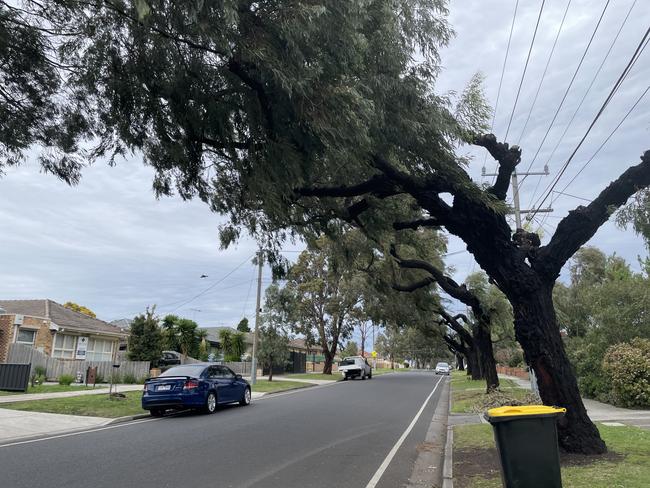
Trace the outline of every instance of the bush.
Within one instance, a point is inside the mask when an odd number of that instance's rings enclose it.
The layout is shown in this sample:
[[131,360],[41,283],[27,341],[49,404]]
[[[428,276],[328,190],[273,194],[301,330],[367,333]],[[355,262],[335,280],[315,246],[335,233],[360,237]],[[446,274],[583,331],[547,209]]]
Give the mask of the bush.
[[74,382],[75,378],[73,375],[67,374],[63,374],[59,376],[58,381],[60,385],[69,386]]
[[138,382],[137,379],[134,374],[130,373],[125,373],[123,377],[123,383],[128,384],[135,384]]
[[40,376],[45,377],[46,375],[46,368],[42,366],[35,366],[34,369],[34,373],[36,377]]
[[602,363],[603,369],[609,377],[612,391],[612,399],[616,405],[627,407],[650,407],[650,340],[637,338],[627,343],[620,343],[608,348]]
[[95,384],[99,384],[104,383],[106,382],[104,377],[102,374],[98,373],[97,372],[95,379]]
[[580,391],[583,396],[606,402],[611,402],[609,378],[603,371],[602,365],[604,356],[606,349],[606,345],[583,339],[571,339],[567,345],[567,351],[570,360],[574,367],[577,378]]
[[112,383],[114,384],[118,384],[122,382],[122,378],[120,374],[118,373],[113,373],[112,378]]

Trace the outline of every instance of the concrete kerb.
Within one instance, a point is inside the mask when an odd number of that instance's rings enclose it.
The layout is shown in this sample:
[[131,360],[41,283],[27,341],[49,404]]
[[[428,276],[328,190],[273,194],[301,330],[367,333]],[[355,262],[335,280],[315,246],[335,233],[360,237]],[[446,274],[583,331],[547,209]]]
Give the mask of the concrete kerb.
[[[447,427],[447,434],[444,453],[442,488],[453,488],[453,426],[449,425]],[[452,400],[451,387],[450,385],[448,412],[451,412],[452,408]]]
[[450,382],[445,382],[441,395],[441,399],[437,406],[426,434],[425,440],[415,462],[413,470],[406,488],[420,488],[436,486],[440,486],[440,481],[444,478],[441,467],[444,463],[444,446],[446,443],[448,419],[448,403],[445,399],[445,395],[449,395],[450,387]]

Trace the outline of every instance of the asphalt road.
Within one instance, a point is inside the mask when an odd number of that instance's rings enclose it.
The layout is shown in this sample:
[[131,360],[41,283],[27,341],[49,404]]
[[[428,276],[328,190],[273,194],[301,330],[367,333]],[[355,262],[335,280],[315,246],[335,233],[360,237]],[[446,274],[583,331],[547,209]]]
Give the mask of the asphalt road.
[[418,447],[423,441],[442,390],[442,383],[435,389],[437,382],[447,380],[428,373],[399,373],[375,377],[371,380],[346,382],[266,397],[247,407],[223,407],[214,415],[187,414],[115,425],[106,428],[0,447],[0,487],[5,488],[91,488],[116,487],[158,488],[183,486],[202,487],[262,487],[301,488],[366,487],[435,388],[419,418],[377,483],[377,488],[394,488],[403,486],[411,474]]

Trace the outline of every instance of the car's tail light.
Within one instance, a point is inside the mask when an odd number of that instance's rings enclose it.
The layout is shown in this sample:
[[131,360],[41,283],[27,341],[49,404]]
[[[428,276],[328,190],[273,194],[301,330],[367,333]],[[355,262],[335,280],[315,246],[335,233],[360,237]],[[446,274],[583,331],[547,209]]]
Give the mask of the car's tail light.
[[184,385],[183,389],[186,390],[190,390],[195,389],[199,387],[199,382],[196,380],[187,380]]

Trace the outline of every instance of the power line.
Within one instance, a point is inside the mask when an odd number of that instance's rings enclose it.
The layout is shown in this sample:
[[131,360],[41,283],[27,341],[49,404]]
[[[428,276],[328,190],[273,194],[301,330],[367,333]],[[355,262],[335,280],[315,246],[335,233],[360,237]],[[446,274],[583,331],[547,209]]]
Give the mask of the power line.
[[568,183],[564,187],[561,192],[555,192],[558,193],[563,193],[575,180],[590,163],[607,143],[624,122],[627,118],[650,90],[650,84],[642,93],[614,129],[610,133],[607,137],[603,142]]
[[607,0],[596,25],[591,35],[587,45],[574,72],[569,84],[566,89],[562,98],[547,129],[537,150],[526,171],[527,173],[534,163],[550,132],[574,82],[581,67],[598,30],[609,4],[611,0]]
[[648,43],[650,32],[650,28],[648,28],[627,65],[617,80],[609,94],[578,144],[564,164],[560,172],[546,193],[546,195],[536,207],[532,215],[534,216],[539,210],[560,180],[577,152],[584,142],[592,129],[620,87],[641,54],[645,49]]
[[545,0],[542,0],[532,39],[531,42],[526,59],[524,67],[518,88],[515,100],[509,120],[504,138],[504,140],[508,140],[507,139],[511,125],[516,109],[528,66],[529,62],[531,56],[539,25],[545,4]]
[[[609,47],[603,59],[593,77],[588,87],[574,112],[548,158],[545,164],[548,165],[552,159],[572,124],[575,118],[595,83],[601,71],[620,35],[637,1],[638,0],[634,0]],[[536,185],[531,198],[530,199],[529,208],[534,201],[541,182],[541,178],[539,178]],[[525,179],[525,177],[522,181],[522,186]]]
[[229,272],[221,278],[214,283],[209,286],[201,292],[195,295],[191,298],[182,303],[169,312],[172,313],[180,308],[185,305],[189,304],[197,298],[203,295],[221,283],[250,260],[255,254],[252,254],[243,261]]
[[549,66],[552,58],[560,35],[572,0],[569,0],[566,7],[560,24],[556,35],[553,44],[537,89],[530,109],[524,125],[520,135],[516,144],[519,145],[524,135],[526,129],[531,117],[534,108],[540,92]]
[[[493,115],[490,132],[494,133],[494,127],[502,86],[508,57],[515,23],[519,0],[517,0],[515,6],[510,30],[507,45],[506,51],[502,68],[497,94]],[[483,166],[485,166],[487,158],[487,151],[484,156]],[[499,164],[495,162],[495,173],[496,171],[496,164]]]

